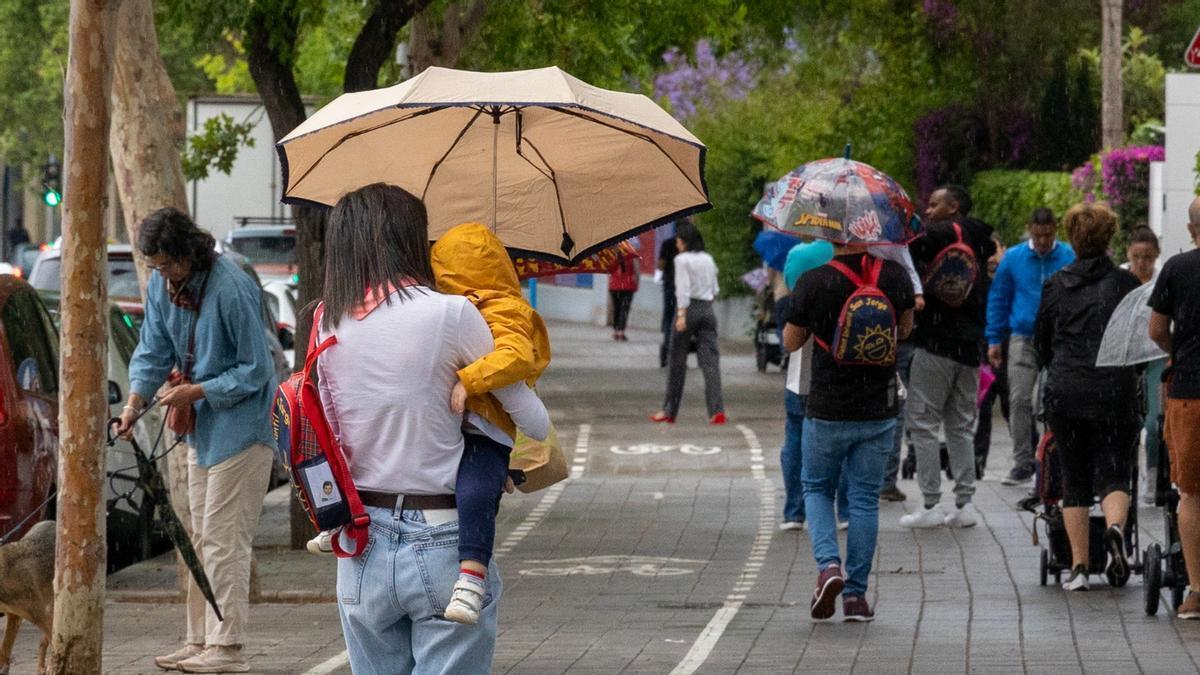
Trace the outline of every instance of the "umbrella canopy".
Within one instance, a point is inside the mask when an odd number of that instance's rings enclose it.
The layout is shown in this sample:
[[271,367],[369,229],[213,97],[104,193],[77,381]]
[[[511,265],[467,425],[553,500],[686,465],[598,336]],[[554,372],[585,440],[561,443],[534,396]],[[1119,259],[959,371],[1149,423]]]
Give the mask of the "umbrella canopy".
[[520,280],[564,274],[575,274],[608,273],[612,271],[621,257],[639,255],[634,246],[626,240],[616,245],[605,248],[587,257],[575,265],[567,265],[538,258],[517,256],[512,260]]
[[768,225],[779,230],[826,240],[836,244],[886,245],[902,245],[919,236],[919,220],[915,214],[915,206],[904,190],[891,178],[869,165],[846,158],[831,158],[804,164],[767,187],[763,197],[752,212],[754,216]]
[[753,248],[769,267],[778,271],[783,271],[789,251],[802,241],[796,236],[769,229],[763,229],[756,237],[753,243]]
[[1096,367],[1129,366],[1168,357],[1149,337],[1149,326],[1151,311],[1148,302],[1154,287],[1154,280],[1130,292],[1116,307],[1106,327],[1097,356]]
[[462,222],[488,222],[511,252],[574,264],[632,234],[710,207],[703,175],[705,146],[665,111],[644,95],[610,91],[589,85],[554,67],[515,72],[481,73],[431,67],[416,77],[391,87],[339,96],[283,138],[277,146],[284,173],[283,202],[333,205],[345,193],[379,181],[398,186],[422,198],[427,205],[431,239]]

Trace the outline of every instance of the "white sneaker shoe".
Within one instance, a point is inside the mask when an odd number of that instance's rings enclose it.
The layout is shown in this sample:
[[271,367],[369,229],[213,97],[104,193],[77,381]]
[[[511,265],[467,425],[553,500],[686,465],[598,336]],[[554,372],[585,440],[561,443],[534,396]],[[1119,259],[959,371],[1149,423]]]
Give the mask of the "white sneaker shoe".
[[455,584],[451,598],[444,613],[445,619],[459,623],[472,625],[477,623],[484,598],[484,586],[480,583],[460,578]]
[[791,521],[785,520],[780,523],[778,529],[781,531],[803,531],[805,528],[805,523],[802,521]]
[[306,549],[311,553],[318,555],[323,555],[332,554],[332,548],[331,541],[334,531],[323,531],[307,542]]
[[199,654],[188,659],[180,661],[176,666],[178,670],[187,673],[240,673],[249,671],[249,666],[245,658],[241,647],[213,645],[206,648]]
[[948,527],[963,528],[967,528],[975,526],[978,522],[973,505],[969,503],[960,508],[956,508],[944,517],[944,525]]
[[946,519],[946,515],[936,506],[932,507],[934,508],[924,509],[907,514],[900,519],[900,526],[913,529],[926,529],[939,527],[943,525]]
[[1062,584],[1062,588],[1067,591],[1089,591],[1089,586],[1088,575],[1086,569],[1081,566],[1073,568],[1067,581]]
[[837,524],[837,531],[848,531],[850,525],[849,520],[839,520]]
[[189,659],[199,654],[204,651],[204,644],[188,643],[178,650],[168,655],[155,657],[154,661],[157,666],[165,670],[176,670],[179,662]]

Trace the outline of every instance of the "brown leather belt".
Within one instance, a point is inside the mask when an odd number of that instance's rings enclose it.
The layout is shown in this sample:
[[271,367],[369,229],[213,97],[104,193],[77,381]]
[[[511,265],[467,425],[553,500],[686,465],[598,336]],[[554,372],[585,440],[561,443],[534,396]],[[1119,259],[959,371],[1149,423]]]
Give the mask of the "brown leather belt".
[[456,499],[454,494],[430,495],[405,495],[394,493],[364,490],[360,490],[359,495],[363,505],[391,509],[408,510],[447,509],[456,508]]

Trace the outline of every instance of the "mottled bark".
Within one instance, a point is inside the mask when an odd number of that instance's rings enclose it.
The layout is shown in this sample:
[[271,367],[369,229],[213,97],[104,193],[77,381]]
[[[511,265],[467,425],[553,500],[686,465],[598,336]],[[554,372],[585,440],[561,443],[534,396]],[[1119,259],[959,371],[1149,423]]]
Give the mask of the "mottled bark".
[[1115,148],[1124,144],[1124,121],[1122,75],[1122,0],[1102,0],[1102,32],[1101,55],[1102,89],[1102,147],[1107,148]]
[[410,34],[408,58],[412,74],[420,73],[430,66],[455,67],[463,49],[480,29],[486,14],[487,0],[464,0],[449,4],[444,10],[440,24],[431,17],[429,11],[422,11],[413,19]]
[[106,264],[103,216],[108,168],[109,99],[114,38],[115,5],[107,0],[71,0],[69,29],[69,51],[65,89],[65,171],[70,190],[65,193],[61,317],[61,334],[57,552],[55,572],[55,619],[50,644],[49,671],[62,674],[97,673],[102,671],[102,637],[106,552],[106,537],[103,493],[105,425],[108,417],[107,388]]

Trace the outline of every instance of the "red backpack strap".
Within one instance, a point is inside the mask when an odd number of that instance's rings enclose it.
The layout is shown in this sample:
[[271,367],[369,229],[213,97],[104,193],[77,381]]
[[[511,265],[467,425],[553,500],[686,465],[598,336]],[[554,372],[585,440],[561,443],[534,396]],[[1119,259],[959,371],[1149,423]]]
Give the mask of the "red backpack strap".
[[[854,284],[859,287],[866,285],[862,277],[840,261],[836,260],[830,260],[827,264],[834,269],[838,271],[850,280]],[[867,264],[868,255],[864,255],[863,270],[865,274],[868,271]]]
[[962,229],[958,222],[953,222],[952,226],[955,232],[957,239],[957,243],[961,244],[964,243],[964,238]]

